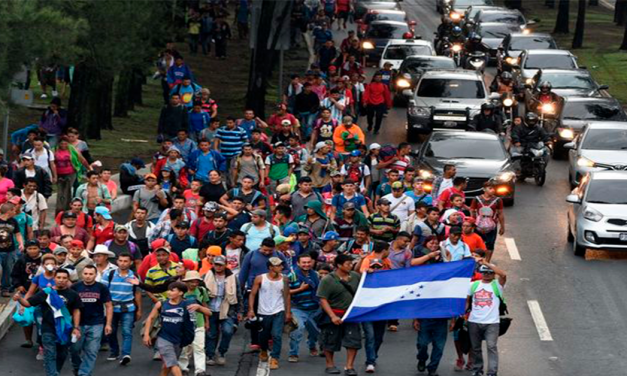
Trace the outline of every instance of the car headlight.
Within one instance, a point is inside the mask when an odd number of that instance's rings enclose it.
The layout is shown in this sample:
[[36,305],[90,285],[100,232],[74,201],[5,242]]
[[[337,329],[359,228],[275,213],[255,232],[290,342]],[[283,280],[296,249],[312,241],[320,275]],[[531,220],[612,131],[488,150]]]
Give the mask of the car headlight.
[[558,131],[559,136],[564,139],[568,140],[572,140],[574,137],[574,132],[572,129],[564,128],[559,128]]
[[506,63],[511,65],[516,64],[514,63],[518,60],[512,57],[507,57],[505,60]]
[[433,178],[433,173],[427,170],[419,170],[419,175],[422,179],[427,180]]
[[431,116],[430,109],[426,107],[422,107],[412,106],[414,107],[409,107],[408,110],[409,114],[413,116],[423,117],[427,117]]
[[594,167],[595,163],[589,159],[584,157],[580,157],[577,161],[577,165],[580,167]]
[[364,41],[362,45],[363,49],[369,50],[370,49],[374,49],[375,47],[373,43],[368,41]]
[[408,80],[404,78],[401,78],[396,81],[396,86],[400,88],[408,88],[412,85],[411,84]]
[[510,171],[504,171],[506,172],[499,173],[496,177],[495,179],[499,182],[506,182],[510,181],[515,178],[515,173]]
[[527,28],[526,28],[522,30],[522,33],[523,35],[527,35],[531,33],[531,30]]
[[583,215],[584,218],[594,222],[599,222],[603,217],[603,215],[598,211],[590,207],[586,207],[584,210]]
[[502,102],[503,106],[508,107],[509,107],[513,106],[514,102],[515,101],[511,98],[505,98]]
[[533,79],[531,78],[529,78],[525,80],[525,83],[529,85],[532,85],[533,83]]

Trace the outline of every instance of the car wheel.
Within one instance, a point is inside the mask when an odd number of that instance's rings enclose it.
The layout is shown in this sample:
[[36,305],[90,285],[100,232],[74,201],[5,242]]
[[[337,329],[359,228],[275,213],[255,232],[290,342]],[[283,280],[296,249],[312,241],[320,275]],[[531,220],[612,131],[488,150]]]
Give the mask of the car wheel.
[[582,257],[584,257],[586,253],[586,248],[579,245],[576,238],[574,238],[573,249],[575,256]]
[[570,223],[571,222],[567,221],[567,239],[568,243],[572,243],[575,239],[571,231],[570,227]]
[[540,175],[535,176],[535,182],[537,186],[543,186],[546,180],[546,171],[542,171]]
[[402,95],[395,94],[393,98],[393,105],[397,107],[406,107],[407,105],[407,99]]
[[572,190],[577,186],[577,183],[576,185],[572,176],[572,173],[569,168],[568,176],[568,180],[571,191]]

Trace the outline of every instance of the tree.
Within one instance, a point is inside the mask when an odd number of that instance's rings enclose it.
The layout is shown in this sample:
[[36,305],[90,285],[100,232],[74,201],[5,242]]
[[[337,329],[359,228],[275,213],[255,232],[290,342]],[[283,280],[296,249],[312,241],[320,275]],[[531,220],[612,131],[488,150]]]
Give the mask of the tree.
[[618,25],[623,25],[625,21],[625,19],[627,15],[627,0],[616,0],[615,6],[614,17],[614,22]]
[[625,25],[625,31],[624,35],[623,40],[620,47],[618,48],[621,50],[627,50],[627,22]]
[[586,0],[578,0],[578,11],[575,31],[572,44],[573,49],[581,48],[583,45],[584,34],[585,20],[586,4]]
[[559,0],[557,16],[554,33],[560,34],[558,33],[569,34],[569,16],[570,0]]

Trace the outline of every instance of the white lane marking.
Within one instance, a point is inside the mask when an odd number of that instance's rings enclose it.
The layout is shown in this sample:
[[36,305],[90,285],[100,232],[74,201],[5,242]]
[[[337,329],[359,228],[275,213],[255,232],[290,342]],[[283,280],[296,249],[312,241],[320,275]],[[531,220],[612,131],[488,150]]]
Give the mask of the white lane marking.
[[517,261],[521,261],[521,257],[515,242],[514,238],[507,238],[507,237],[503,240],[505,240],[505,244],[511,259]]
[[537,300],[529,300],[527,303],[537,330],[541,341],[553,341],[553,339],[539,304]]
[[257,373],[256,371],[256,376],[269,376],[270,374],[269,364],[269,360],[265,362],[263,362],[259,361],[258,364]]

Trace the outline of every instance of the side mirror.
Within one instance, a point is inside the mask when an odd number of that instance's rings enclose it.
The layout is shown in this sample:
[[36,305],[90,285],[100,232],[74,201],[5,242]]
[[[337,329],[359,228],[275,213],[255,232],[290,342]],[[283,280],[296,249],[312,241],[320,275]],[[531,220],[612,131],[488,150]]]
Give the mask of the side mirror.
[[[410,100],[409,101],[409,105],[412,106],[416,106],[416,101],[412,99]],[[406,89],[406,90],[403,91],[403,93],[404,95],[406,91],[409,91],[411,94],[411,91]]]
[[538,21],[535,21],[535,18],[534,20],[530,20],[528,21],[526,26],[531,26],[536,25]]
[[566,200],[568,203],[579,204],[581,201],[578,195],[574,194],[569,194],[566,198]]
[[413,20],[409,21],[408,24],[409,26],[413,26],[417,25],[417,22]]
[[490,94],[489,97],[490,100],[498,100],[502,97],[501,96],[498,92],[494,92]]
[[599,90],[607,90],[609,89],[609,85],[607,85],[603,84],[605,85],[600,85],[598,89]]
[[[412,90],[408,89],[404,89],[402,92],[403,95],[409,97],[413,95]],[[415,101],[411,100],[410,103],[410,105],[415,106]]]
[[565,143],[563,146],[564,149],[574,150],[576,147],[576,146],[575,142],[567,142],[569,143]]

